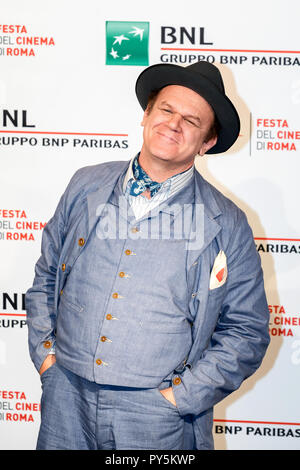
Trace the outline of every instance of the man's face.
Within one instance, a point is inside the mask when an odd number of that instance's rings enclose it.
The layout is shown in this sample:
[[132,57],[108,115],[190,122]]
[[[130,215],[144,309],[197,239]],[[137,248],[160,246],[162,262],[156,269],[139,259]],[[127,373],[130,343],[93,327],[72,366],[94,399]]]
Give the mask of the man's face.
[[153,158],[163,160],[170,163],[173,167],[186,165],[192,162],[196,154],[204,155],[216,142],[216,138],[205,141],[214,119],[214,114],[212,108],[199,94],[188,88],[176,85],[171,85],[162,89],[157,96],[154,104],[150,111],[148,107],[144,114],[142,125],[144,129],[143,135],[144,141],[142,150],[146,158]]

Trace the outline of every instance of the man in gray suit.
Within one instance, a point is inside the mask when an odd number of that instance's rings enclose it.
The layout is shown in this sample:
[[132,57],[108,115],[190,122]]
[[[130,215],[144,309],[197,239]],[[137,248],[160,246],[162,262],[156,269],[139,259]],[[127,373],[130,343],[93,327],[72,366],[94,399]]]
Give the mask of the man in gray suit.
[[240,127],[238,113],[225,93],[221,75],[217,67],[205,61],[184,68],[174,65],[160,64],[149,67],[139,76],[136,85],[137,98],[143,108],[143,143],[140,153],[128,162],[110,162],[78,170],[71,180],[53,216],[44,229],[41,256],[36,265],[36,273],[33,285],[26,295],[30,355],[43,380],[42,419],[38,442],[38,449],[212,449],[213,406],[234,390],[259,367],[268,345],[268,311],[259,256],[256,251],[251,230],[243,212],[201,177],[194,166],[195,155],[226,152],[237,139]]

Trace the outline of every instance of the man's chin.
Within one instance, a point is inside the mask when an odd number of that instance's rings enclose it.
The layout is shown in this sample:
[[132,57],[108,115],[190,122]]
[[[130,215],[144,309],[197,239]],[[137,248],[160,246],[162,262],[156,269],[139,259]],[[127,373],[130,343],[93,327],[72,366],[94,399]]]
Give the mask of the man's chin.
[[173,162],[173,164],[176,160],[176,157],[178,156],[171,154],[173,153],[158,152],[157,153],[153,153],[153,156],[155,159],[167,162]]
[[169,145],[167,146],[156,146],[151,149],[151,154],[155,157],[159,159],[168,161],[169,160],[175,160],[179,157],[178,148],[175,147],[175,145]]

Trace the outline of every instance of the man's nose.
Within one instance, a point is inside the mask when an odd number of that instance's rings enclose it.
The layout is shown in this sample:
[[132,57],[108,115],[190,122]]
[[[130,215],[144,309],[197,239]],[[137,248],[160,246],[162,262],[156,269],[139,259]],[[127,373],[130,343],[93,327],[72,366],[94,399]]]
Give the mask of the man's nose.
[[174,131],[180,131],[181,127],[181,122],[182,118],[180,114],[176,113],[172,113],[172,114],[169,119],[168,122],[169,127]]

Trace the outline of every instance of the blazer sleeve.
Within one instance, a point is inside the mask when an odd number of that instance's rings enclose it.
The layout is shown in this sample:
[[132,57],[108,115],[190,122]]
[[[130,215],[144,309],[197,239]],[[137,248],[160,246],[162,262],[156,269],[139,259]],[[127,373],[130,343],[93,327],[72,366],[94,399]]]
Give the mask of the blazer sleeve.
[[[262,361],[269,343],[269,311],[265,294],[260,258],[256,250],[251,229],[243,212],[241,211],[226,250],[227,258],[228,277],[224,288],[226,292],[220,304],[209,297],[207,309],[216,308],[220,311],[217,323],[207,347],[198,361],[190,367],[186,367],[177,379],[173,381],[173,390],[178,409],[181,415],[190,414],[198,415],[209,409],[239,387],[244,380],[256,371]],[[217,293],[213,292],[212,298]],[[216,291],[224,287],[218,287]]]
[[32,360],[38,372],[47,355],[52,351],[55,345],[56,312],[55,299],[56,283],[58,275],[59,260],[64,243],[68,216],[68,208],[70,204],[68,201],[71,197],[73,190],[74,184],[78,178],[78,172],[76,172],[69,183],[64,193],[61,198],[53,216],[48,222],[43,230],[41,250],[41,254],[35,266],[35,274],[32,287],[26,293],[25,298],[25,302],[27,317],[29,352]]

